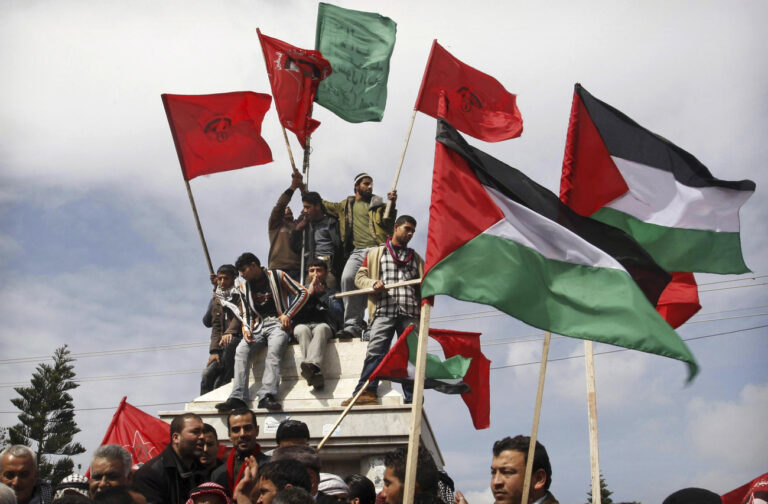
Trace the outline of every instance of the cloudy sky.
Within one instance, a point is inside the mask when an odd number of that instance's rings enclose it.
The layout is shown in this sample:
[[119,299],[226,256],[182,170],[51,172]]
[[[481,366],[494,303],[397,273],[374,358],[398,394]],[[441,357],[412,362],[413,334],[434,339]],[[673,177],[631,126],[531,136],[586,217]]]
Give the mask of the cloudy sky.
[[[313,47],[317,4],[311,1],[77,1],[3,0],[0,4],[0,133],[0,320],[0,427],[15,424],[12,386],[28,381],[36,363],[65,343],[79,356],[75,369],[82,384],[74,393],[81,442],[91,451],[96,447],[122,395],[151,413],[179,407],[196,396],[209,333],[199,324],[209,296],[208,274],[159,94],[198,94],[246,90],[270,92],[255,29],[302,47]],[[677,361],[629,351],[598,355],[614,348],[596,344],[596,358],[601,467],[615,501],[659,502],[675,489],[698,485],[722,494],[768,470],[768,370],[768,238],[765,233],[768,108],[765,21],[768,5],[761,1],[546,2],[394,0],[387,2],[338,1],[339,6],[379,12],[397,21],[397,41],[392,59],[387,108],[382,123],[349,124],[318,106],[314,116],[323,123],[312,139],[310,186],[332,201],[351,193],[353,175],[364,170],[374,175],[377,193],[385,193],[393,176],[431,43],[434,37],[455,56],[496,77],[517,97],[526,127],[522,137],[495,145],[469,140],[557,192],[574,82],[698,157],[719,179],[754,179],[759,189],[741,210],[743,254],[754,274],[735,276],[696,275],[701,287],[702,313],[679,330],[700,363],[701,374],[687,386],[685,365]],[[432,326],[483,331],[484,350],[493,362],[491,429],[475,432],[461,400],[427,391],[426,409],[451,474],[473,504],[487,503],[491,443],[504,436],[530,432],[543,333],[485,307],[438,298]],[[289,165],[274,109],[266,115],[263,133],[276,158],[272,164],[195,179],[191,182],[214,264],[230,263],[245,249],[267,256],[266,218],[275,199],[289,185]],[[539,436],[548,449],[554,468],[552,491],[564,502],[585,501],[590,482],[583,342],[553,338]],[[401,177],[399,208],[420,220],[415,247],[425,251],[435,120],[418,115]]]

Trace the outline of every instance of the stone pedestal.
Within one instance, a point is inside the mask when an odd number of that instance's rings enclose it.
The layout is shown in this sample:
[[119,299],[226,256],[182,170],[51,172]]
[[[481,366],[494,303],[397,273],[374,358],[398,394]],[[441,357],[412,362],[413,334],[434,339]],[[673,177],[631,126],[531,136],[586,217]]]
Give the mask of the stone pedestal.
[[[263,370],[264,350],[253,357],[249,396],[254,399],[249,406],[257,412],[260,430],[258,440],[264,451],[275,448],[275,432],[280,421],[290,418],[303,421],[308,425],[311,437],[310,445],[317,445],[344,409],[340,403],[351,395],[359,379],[367,344],[357,339],[349,340],[332,339],[327,344],[323,366],[325,385],[322,391],[314,391],[300,375],[301,352],[298,344],[290,344],[281,363],[281,382],[277,399],[284,408],[278,413],[256,408],[256,396]],[[396,448],[408,446],[411,406],[403,403],[403,395],[386,381],[380,383],[378,390],[380,406],[354,406],[320,453],[324,471],[343,475],[358,473],[366,474],[374,483],[377,489],[381,489],[383,474],[383,455]],[[216,428],[220,442],[229,444],[225,416],[218,413],[214,405],[227,399],[232,389],[231,383],[188,402],[183,411],[166,411],[159,414],[167,422],[175,415],[190,411],[199,414],[203,420]],[[430,450],[439,468],[443,468],[444,462],[425,414],[422,413],[421,437],[423,445]]]

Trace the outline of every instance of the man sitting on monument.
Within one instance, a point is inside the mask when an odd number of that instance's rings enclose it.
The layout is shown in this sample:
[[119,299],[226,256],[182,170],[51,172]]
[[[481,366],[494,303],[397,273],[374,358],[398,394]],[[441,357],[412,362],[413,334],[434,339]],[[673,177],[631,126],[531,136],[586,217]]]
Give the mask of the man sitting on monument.
[[302,356],[300,367],[302,377],[316,390],[321,390],[324,386],[324,377],[322,371],[322,366],[326,343],[343,324],[343,303],[334,297],[337,291],[327,286],[328,266],[323,260],[315,258],[309,263],[308,274],[309,284],[307,288],[309,295],[309,300],[295,318],[294,337],[298,340]]
[[[355,290],[355,276],[369,249],[385,242],[392,230],[396,212],[394,207],[397,197],[396,191],[389,192],[388,198],[392,203],[391,215],[384,219],[386,202],[379,196],[373,194],[373,179],[366,173],[359,173],[354,180],[354,188],[355,194],[338,203],[322,201],[327,213],[338,218],[346,261],[341,278],[341,292]],[[345,326],[336,336],[345,338],[361,337],[363,326],[363,317],[366,303],[363,296],[344,297],[345,317]]]
[[227,425],[232,448],[225,463],[216,468],[211,474],[211,481],[219,484],[226,489],[232,495],[235,488],[242,478],[246,469],[245,459],[252,455],[260,466],[269,461],[269,457],[262,452],[261,447],[257,441],[259,430],[254,412],[246,408],[233,410],[227,417]]
[[[416,230],[416,220],[407,214],[397,218],[393,236],[387,239],[385,245],[370,249],[356,276],[356,284],[359,289],[372,288],[375,292],[368,297],[369,318],[372,322],[370,336],[360,379],[354,391],[353,396],[360,390],[389,350],[392,338],[396,331],[399,336],[409,325],[418,325],[420,305],[420,289],[418,285],[408,285],[386,290],[385,285],[421,278],[423,274],[424,261],[414,250],[407,247]],[[378,404],[377,388],[379,382],[374,379],[358,399],[356,404],[363,405]],[[404,385],[403,389],[406,403],[410,403],[412,395],[412,388]],[[351,402],[351,398],[341,402],[345,406]]]
[[215,406],[221,412],[228,412],[236,408],[248,408],[249,393],[250,357],[258,351],[266,347],[267,351],[261,383],[257,396],[259,400],[257,407],[272,411],[282,409],[276,398],[280,382],[280,362],[286,350],[293,317],[301,310],[308,298],[307,290],[283,271],[266,269],[262,267],[259,260],[254,254],[247,252],[238,257],[235,266],[243,277],[237,279],[236,286],[244,299],[243,321],[234,319],[225,333],[234,334],[242,330],[243,338],[236,350],[234,378],[232,392],[226,401]]

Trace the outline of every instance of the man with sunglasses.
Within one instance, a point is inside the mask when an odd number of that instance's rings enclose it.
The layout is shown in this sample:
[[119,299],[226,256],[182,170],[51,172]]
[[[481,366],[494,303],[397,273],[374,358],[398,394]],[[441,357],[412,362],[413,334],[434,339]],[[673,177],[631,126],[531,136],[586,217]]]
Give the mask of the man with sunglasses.
[[244,408],[233,410],[227,417],[228,432],[233,448],[230,452],[225,464],[218,467],[211,473],[211,481],[222,485],[232,495],[235,487],[242,478],[246,468],[245,459],[252,455],[260,466],[270,461],[269,457],[262,452],[261,447],[257,441],[259,430],[254,411]]

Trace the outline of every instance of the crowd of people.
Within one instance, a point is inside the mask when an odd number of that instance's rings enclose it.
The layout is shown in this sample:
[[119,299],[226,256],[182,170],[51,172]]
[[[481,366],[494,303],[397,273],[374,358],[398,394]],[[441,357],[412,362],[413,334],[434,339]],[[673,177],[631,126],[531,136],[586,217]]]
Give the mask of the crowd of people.
[[[373,193],[373,178],[366,173],[358,174],[353,180],[354,194],[339,202],[327,202],[316,192],[305,191],[300,172],[293,172],[290,186],[279,196],[268,221],[269,250],[267,267],[251,252],[242,253],[233,264],[223,264],[211,278],[215,289],[202,323],[211,329],[209,357],[202,374],[201,395],[232,381],[232,390],[227,400],[215,406],[222,413],[250,407],[248,380],[251,357],[265,348],[264,369],[256,399],[256,409],[279,410],[280,362],[291,339],[299,344],[301,352],[301,375],[313,390],[322,390],[325,385],[323,358],[327,342],[333,338],[368,338],[368,346],[356,392],[362,387],[388,350],[395,334],[401,334],[409,324],[418,324],[421,297],[419,285],[387,286],[400,282],[419,279],[423,274],[423,259],[408,245],[416,230],[416,220],[408,215],[397,216],[396,191],[389,192],[386,201]],[[378,404],[377,383],[373,381],[357,400],[360,405]],[[300,217],[295,220],[289,205],[296,189],[300,189],[303,209]],[[334,297],[337,293],[371,288],[371,294]],[[405,390],[406,403],[411,401],[411,390]],[[363,318],[367,307],[368,323]],[[387,200],[392,207],[386,212]]]
[[[226,421],[231,449],[221,460],[216,430],[193,412],[175,416],[170,425],[170,442],[160,454],[143,464],[134,466],[131,455],[124,447],[114,444],[102,445],[93,453],[87,478],[74,473],[53,488],[39,477],[35,454],[28,446],[14,445],[0,453],[0,504],[85,504],[91,502],[115,504],[401,504],[403,500],[407,453],[404,447],[385,454],[382,490],[377,494],[373,482],[362,474],[339,475],[323,472],[319,452],[309,445],[310,433],[307,424],[290,418],[279,424],[275,435],[276,448],[267,454],[258,442],[259,428],[256,412],[242,407],[227,413]],[[529,438],[518,436],[497,441],[493,447],[491,471],[491,489],[497,504],[520,504]],[[421,504],[467,504],[461,492],[454,492],[453,480],[439,469],[429,451],[422,447],[418,452],[414,502]],[[557,502],[549,491],[552,472],[545,448],[537,441],[531,479],[531,503],[552,504]]]

